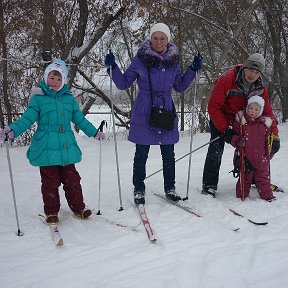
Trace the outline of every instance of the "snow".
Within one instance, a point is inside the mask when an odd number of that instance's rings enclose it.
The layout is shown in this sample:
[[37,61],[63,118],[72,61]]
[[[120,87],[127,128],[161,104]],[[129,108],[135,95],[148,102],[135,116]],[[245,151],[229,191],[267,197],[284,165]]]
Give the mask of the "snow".
[[[261,200],[253,187],[251,197],[243,202],[235,197],[235,187],[236,179],[231,176],[233,148],[226,145],[222,165],[217,198],[213,199],[200,193],[203,167],[207,150],[206,146],[193,153],[189,195],[189,199],[183,203],[204,217],[198,218],[154,196],[152,192],[163,193],[162,174],[158,173],[147,180],[146,211],[159,241],[155,244],[150,244],[142,224],[134,231],[109,224],[97,219],[97,214],[90,220],[79,220],[71,215],[61,187],[60,229],[65,245],[57,248],[52,241],[49,229],[37,215],[43,212],[39,168],[30,166],[25,155],[27,147],[9,149],[13,172],[20,228],[24,233],[23,237],[16,236],[17,228],[9,175],[5,146],[0,149],[0,179],[1,187],[0,210],[0,236],[1,242],[0,287],[19,288],[49,288],[53,287],[86,288],[126,288],[130,287],[185,288],[256,288],[287,287],[288,275],[286,271],[288,264],[288,214],[287,210],[288,200],[287,193],[276,193],[277,200],[271,203]],[[77,140],[83,152],[83,161],[76,165],[81,176],[85,201],[88,206],[95,209],[95,214],[100,209],[102,216],[124,224],[135,225],[139,224],[139,217],[133,204],[132,191],[132,168],[135,145],[128,142],[122,134],[117,137],[121,190],[119,195],[113,137],[102,143],[101,187],[100,204],[98,184],[100,146],[98,142],[83,135],[77,135]],[[288,182],[285,166],[287,165],[287,123],[279,125],[281,140],[281,149],[271,162],[272,182],[286,189]],[[189,156],[176,163],[177,190],[184,198],[186,194]],[[152,145],[147,165],[147,176],[162,167],[159,147]],[[175,146],[177,159],[188,152],[190,143],[190,136],[181,136],[180,142]],[[267,226],[255,226],[244,219],[229,212],[228,208],[232,208],[256,221],[269,221]],[[193,150],[209,141],[210,134],[197,133],[193,138]],[[120,196],[124,210],[120,212]],[[234,228],[240,228],[239,232],[233,232]]]

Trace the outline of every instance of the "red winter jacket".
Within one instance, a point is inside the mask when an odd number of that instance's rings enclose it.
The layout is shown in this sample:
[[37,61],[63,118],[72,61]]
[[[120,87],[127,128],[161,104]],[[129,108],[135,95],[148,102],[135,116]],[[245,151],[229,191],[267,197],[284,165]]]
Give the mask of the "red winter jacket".
[[256,82],[253,89],[247,94],[244,92],[243,85],[242,74],[241,72],[243,68],[243,64],[238,64],[233,68],[229,70],[220,77],[216,82],[213,89],[208,102],[208,112],[210,117],[212,121],[215,125],[218,130],[223,133],[231,124],[231,121],[235,120],[235,115],[238,111],[243,110],[247,106],[247,102],[248,98],[254,95],[262,96],[265,102],[263,113],[264,116],[267,116],[273,119],[272,127],[272,131],[276,137],[278,134],[278,129],[276,125],[276,122],[269,99],[267,89],[262,82],[261,76]]

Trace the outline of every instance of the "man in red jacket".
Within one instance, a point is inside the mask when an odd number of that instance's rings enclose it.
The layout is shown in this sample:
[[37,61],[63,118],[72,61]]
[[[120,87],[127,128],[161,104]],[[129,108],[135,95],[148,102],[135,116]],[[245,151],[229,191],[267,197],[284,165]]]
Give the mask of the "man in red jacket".
[[220,136],[220,139],[214,141],[209,145],[204,167],[202,183],[202,194],[207,194],[215,197],[219,179],[219,173],[225,142],[230,143],[234,131],[230,128],[231,122],[235,118],[235,114],[246,107],[249,97],[256,95],[263,97],[265,104],[263,112],[263,116],[268,116],[273,120],[272,127],[272,131],[275,137],[272,148],[273,153],[277,153],[280,148],[280,140],[278,136],[278,129],[276,125],[276,121],[269,100],[267,88],[263,83],[262,77],[265,67],[265,61],[264,56],[258,53],[254,53],[248,57],[244,64],[239,64],[226,72],[216,81],[208,102],[208,111],[210,118],[210,125],[211,141]]

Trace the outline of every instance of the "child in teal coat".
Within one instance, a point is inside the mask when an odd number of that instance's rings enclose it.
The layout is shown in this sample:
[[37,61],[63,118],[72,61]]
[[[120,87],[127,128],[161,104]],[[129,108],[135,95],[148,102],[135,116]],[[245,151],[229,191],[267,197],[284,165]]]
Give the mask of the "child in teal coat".
[[99,130],[85,118],[71,92],[65,83],[68,75],[68,70],[63,60],[58,60],[47,66],[44,73],[44,81],[40,81],[37,90],[31,98],[27,108],[21,117],[4,129],[0,129],[0,140],[5,141],[6,135],[11,139],[20,135],[28,129],[36,122],[38,127],[32,138],[31,144],[27,152],[27,157],[31,165],[40,167],[41,182],[42,184],[41,188],[43,199],[47,223],[55,223],[59,222],[58,213],[60,209],[60,199],[58,189],[62,182],[66,198],[69,206],[76,216],[86,220],[92,213],[90,209],[85,208],[85,204],[83,200],[82,188],[80,182],[81,177],[77,171],[74,164],[81,161],[82,154],[71,128],[71,122],[84,132],[89,137],[94,137],[98,139],[105,139],[105,134]]

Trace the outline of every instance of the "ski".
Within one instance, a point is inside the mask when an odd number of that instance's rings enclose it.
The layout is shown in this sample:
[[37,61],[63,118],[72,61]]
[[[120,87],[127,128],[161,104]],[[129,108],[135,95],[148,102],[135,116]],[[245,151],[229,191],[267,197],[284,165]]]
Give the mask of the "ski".
[[190,207],[186,206],[183,205],[178,202],[172,201],[168,199],[163,195],[156,193],[153,192],[154,195],[170,203],[175,206],[179,207],[180,209],[184,210],[189,213],[192,214],[197,217],[202,217],[201,215],[193,211]]
[[275,184],[271,184],[271,188],[273,192],[277,192],[284,193],[284,190],[276,185]]
[[[283,189],[276,185],[271,183],[271,188],[272,192],[276,192],[285,193],[284,189]],[[257,185],[256,187],[255,183],[252,187],[257,189]]]
[[47,224],[49,225],[52,237],[53,240],[56,246],[63,246],[64,242],[59,231],[58,226],[57,224]]
[[[194,211],[189,206],[185,206],[178,202],[175,202],[168,199],[163,195],[156,193],[153,192],[154,195],[158,197],[175,206],[197,217],[203,218],[202,217],[202,216]],[[240,228],[237,228],[233,229],[232,227],[232,231],[236,232],[240,230]]]
[[235,215],[246,219],[251,223],[255,225],[266,225],[269,223],[267,222],[257,222],[250,219],[236,211],[230,208],[228,208],[230,212],[231,212]]
[[157,239],[153,230],[150,224],[150,222],[148,218],[145,210],[145,206],[142,204],[138,205],[136,205],[139,212],[140,217],[147,234],[148,238],[149,239],[151,243],[155,243],[157,240]]
[[141,222],[141,221],[136,225],[131,225],[123,224],[118,222],[104,217],[95,213],[93,213],[94,215],[94,219],[97,221],[101,221],[108,224],[119,227],[128,229],[129,230],[136,231],[136,229],[140,226]]
[[38,214],[38,216],[40,216],[42,221],[47,225],[49,226],[51,234],[52,239],[56,246],[62,246],[64,245],[64,241],[59,231],[58,225],[56,223],[50,224],[46,223],[44,215]]

